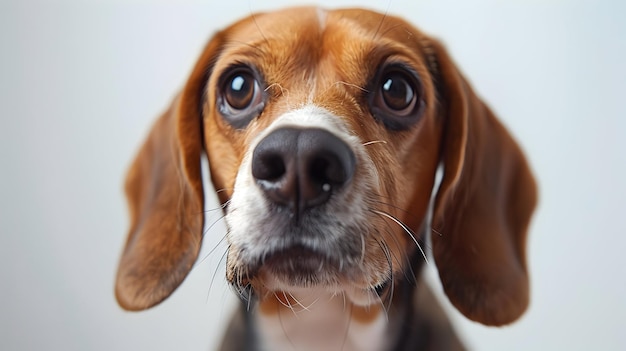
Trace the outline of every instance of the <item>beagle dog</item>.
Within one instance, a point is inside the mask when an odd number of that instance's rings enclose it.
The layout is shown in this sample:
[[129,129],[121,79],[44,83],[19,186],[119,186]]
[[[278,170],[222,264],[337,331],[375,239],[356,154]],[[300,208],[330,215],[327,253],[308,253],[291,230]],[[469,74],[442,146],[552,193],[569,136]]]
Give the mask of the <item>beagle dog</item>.
[[[118,303],[126,310],[142,310],[162,302],[181,284],[197,259],[203,237],[204,207],[201,156],[208,156],[211,178],[224,212],[227,248],[226,278],[242,301],[227,331],[220,350],[460,350],[464,349],[429,288],[418,277],[424,263],[435,264],[447,298],[466,318],[495,327],[513,322],[526,310],[529,300],[529,283],[526,259],[526,234],[538,194],[532,173],[518,145],[464,78],[440,43],[399,18],[359,9],[326,10],[306,7],[252,15],[215,34],[204,49],[180,95],[154,125],[129,170],[125,186],[130,212],[130,230],[119,264],[115,291]],[[432,251],[432,258],[427,259],[426,244]]]

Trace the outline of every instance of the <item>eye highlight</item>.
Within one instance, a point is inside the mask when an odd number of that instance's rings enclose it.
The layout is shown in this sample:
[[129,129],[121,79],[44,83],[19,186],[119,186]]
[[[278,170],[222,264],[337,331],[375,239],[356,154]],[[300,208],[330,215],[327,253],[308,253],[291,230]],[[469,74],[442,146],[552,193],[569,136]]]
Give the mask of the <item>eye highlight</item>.
[[230,77],[227,81],[227,85],[224,92],[225,101],[232,110],[243,110],[249,106],[252,102],[254,97],[258,92],[258,83],[250,73],[246,72],[237,72]]
[[387,129],[394,130],[403,130],[408,128],[418,120],[423,110],[424,103],[422,93],[422,85],[416,73],[402,65],[387,65],[380,70],[373,82],[371,91],[372,95],[370,99],[370,107],[375,118],[384,124]]
[[263,109],[265,104],[264,94],[261,89],[261,84],[257,74],[252,68],[245,66],[237,66],[227,71],[222,77],[218,94],[219,111],[227,122],[237,129],[245,128],[253,118],[257,117]]

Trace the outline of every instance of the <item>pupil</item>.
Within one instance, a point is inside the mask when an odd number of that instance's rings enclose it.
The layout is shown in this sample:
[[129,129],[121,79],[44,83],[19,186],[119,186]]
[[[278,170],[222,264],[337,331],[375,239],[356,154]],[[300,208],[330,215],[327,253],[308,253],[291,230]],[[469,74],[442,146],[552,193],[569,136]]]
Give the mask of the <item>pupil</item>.
[[231,85],[231,87],[235,92],[239,92],[243,89],[246,82],[246,80],[241,76],[235,76],[237,77],[233,78]]
[[409,106],[413,97],[413,92],[407,81],[403,78],[395,75],[387,78],[383,84],[383,93],[385,101],[389,107],[395,110],[401,110]]
[[245,74],[239,74],[231,78],[228,90],[226,93],[226,99],[228,104],[233,108],[238,110],[242,110],[248,107],[248,106],[252,101],[254,94],[254,82],[253,78],[249,75]]

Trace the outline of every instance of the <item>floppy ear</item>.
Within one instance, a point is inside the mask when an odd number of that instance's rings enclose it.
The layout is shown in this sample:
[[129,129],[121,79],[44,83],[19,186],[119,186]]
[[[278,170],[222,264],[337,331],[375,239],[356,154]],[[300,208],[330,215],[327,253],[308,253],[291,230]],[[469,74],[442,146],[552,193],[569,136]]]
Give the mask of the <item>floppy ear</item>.
[[201,159],[203,140],[201,107],[203,90],[209,75],[211,65],[221,44],[221,37],[219,33],[209,42],[186,84],[182,93],[173,103],[169,110],[157,120],[128,172],[125,187],[130,213],[130,230],[118,268],[115,291],[118,304],[128,310],[141,310],[154,306],[169,296],[181,283],[187,275],[196,259],[201,245],[204,218],[203,213],[203,192],[201,172]]
[[526,160],[517,144],[484,103],[479,99],[459,72],[442,46],[434,41],[433,48],[438,67],[440,92],[443,102],[444,124],[442,160],[444,168],[444,175],[436,197],[433,218],[432,249],[443,287],[452,304],[469,319],[488,325],[502,325],[514,321],[526,310],[529,300],[529,285],[526,258],[526,233],[537,200],[536,185]]

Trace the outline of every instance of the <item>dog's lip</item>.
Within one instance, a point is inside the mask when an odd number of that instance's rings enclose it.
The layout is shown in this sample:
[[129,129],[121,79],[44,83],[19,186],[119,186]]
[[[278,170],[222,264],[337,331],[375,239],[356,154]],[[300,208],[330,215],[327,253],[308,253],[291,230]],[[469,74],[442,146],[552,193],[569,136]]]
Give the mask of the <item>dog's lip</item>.
[[293,246],[273,252],[265,256],[260,265],[273,269],[287,268],[294,273],[301,271],[315,273],[336,265],[337,260],[325,254],[304,246],[305,245],[293,245]]
[[392,291],[393,280],[389,278],[373,283],[362,274],[360,264],[348,255],[334,256],[325,251],[317,250],[299,242],[273,251],[269,251],[264,255],[255,259],[245,267],[245,273],[240,279],[236,279],[232,282],[241,288],[242,296],[255,294],[260,300],[281,292],[296,293],[303,290],[321,289],[334,295],[343,294],[349,300],[359,306],[368,306],[377,301],[386,301]]
[[382,282],[384,283],[375,286],[375,290],[378,295],[380,296],[384,293],[387,288],[388,284],[389,286],[389,281]]
[[266,254],[248,269],[252,276],[262,271],[269,273],[290,284],[301,286],[309,286],[328,283],[327,280],[328,276],[336,276],[346,269],[343,260],[331,256],[303,245],[297,244],[281,249]]
[[374,289],[376,293],[381,299],[385,297],[386,293],[390,291],[389,287],[391,286],[391,280],[389,279],[375,286]]

